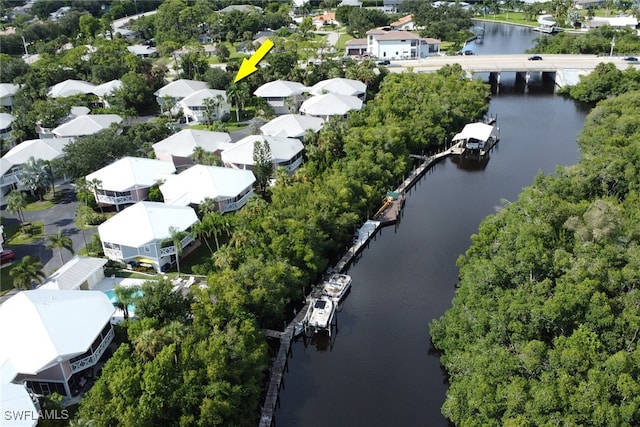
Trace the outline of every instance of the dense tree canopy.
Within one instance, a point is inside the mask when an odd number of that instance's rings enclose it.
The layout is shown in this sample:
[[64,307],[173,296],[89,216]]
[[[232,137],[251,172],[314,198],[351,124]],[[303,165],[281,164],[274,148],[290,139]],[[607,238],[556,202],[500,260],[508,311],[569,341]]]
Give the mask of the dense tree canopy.
[[611,44],[615,36],[614,54],[628,54],[640,51],[640,39],[636,36],[635,31],[627,28],[621,28],[606,26],[590,29],[588,32],[577,35],[572,33],[562,32],[552,37],[540,37],[536,39],[537,45],[527,52],[534,53],[567,54],[586,54],[609,55],[611,52]]
[[538,176],[533,185],[501,212],[486,219],[473,239],[473,245],[459,261],[460,283],[452,306],[443,317],[431,323],[432,342],[442,352],[441,361],[449,374],[450,386],[443,409],[444,415],[457,425],[506,425],[531,426],[554,425],[631,426],[640,424],[640,399],[638,334],[640,330],[639,301],[639,198],[640,93],[634,92],[601,102],[589,115],[579,141],[583,157],[577,165],[558,169],[556,176]]
[[592,73],[581,77],[580,82],[576,85],[563,88],[562,92],[567,93],[573,98],[579,101],[593,103],[631,91],[640,89],[640,72],[633,67],[630,67],[624,71],[619,70],[613,63],[600,63]]

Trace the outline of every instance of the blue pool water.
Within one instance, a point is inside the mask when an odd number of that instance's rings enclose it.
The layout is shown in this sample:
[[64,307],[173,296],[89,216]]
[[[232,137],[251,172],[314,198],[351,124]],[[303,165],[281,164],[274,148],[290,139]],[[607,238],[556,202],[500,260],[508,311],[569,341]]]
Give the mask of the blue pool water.
[[[117,298],[113,289],[104,292],[108,297],[112,304],[116,304],[119,302]],[[135,312],[135,304],[129,304],[128,307],[127,305],[129,314],[131,314]],[[133,296],[136,297],[142,296],[144,294],[142,290],[137,290],[139,291],[134,292]]]

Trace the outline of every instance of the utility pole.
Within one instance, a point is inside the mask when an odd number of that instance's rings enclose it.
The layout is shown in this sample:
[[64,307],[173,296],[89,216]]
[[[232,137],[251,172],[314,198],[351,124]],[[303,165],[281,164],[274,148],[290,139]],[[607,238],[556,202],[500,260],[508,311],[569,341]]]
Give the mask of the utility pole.
[[615,46],[615,35],[614,35],[611,42],[610,57],[614,56],[613,55],[613,51]]

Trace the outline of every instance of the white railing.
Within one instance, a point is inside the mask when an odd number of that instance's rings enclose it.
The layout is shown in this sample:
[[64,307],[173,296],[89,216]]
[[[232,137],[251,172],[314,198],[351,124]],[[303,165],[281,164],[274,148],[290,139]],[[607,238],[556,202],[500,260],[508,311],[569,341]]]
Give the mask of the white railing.
[[[160,248],[160,257],[162,257],[176,254],[176,251],[175,246],[170,246],[166,247]],[[190,234],[186,235],[181,241],[181,245],[184,249],[187,245],[194,241],[194,237]]]
[[18,172],[14,172],[14,173],[0,177],[0,186],[6,186],[15,184],[19,184],[19,176],[18,178],[19,173]]
[[112,327],[104,338],[99,345],[95,352],[88,356],[75,362],[71,363],[71,372],[74,373],[81,371],[96,364],[106,349],[113,339],[115,334]]
[[101,194],[97,194],[96,197],[97,202],[106,204],[119,205],[124,203],[133,202],[133,198],[131,195],[121,196],[109,196]]
[[103,247],[104,252],[105,256],[106,256],[111,259],[121,259],[123,258],[122,251],[118,249],[114,249]]
[[249,193],[248,193],[240,199],[236,201],[232,202],[226,201],[228,202],[223,202],[223,205],[220,213],[223,213],[237,210],[241,208],[241,207],[245,205],[248,199],[253,193],[251,190]]
[[285,166],[289,173],[293,173],[302,163],[303,162],[303,158],[302,156],[294,162],[290,164]]

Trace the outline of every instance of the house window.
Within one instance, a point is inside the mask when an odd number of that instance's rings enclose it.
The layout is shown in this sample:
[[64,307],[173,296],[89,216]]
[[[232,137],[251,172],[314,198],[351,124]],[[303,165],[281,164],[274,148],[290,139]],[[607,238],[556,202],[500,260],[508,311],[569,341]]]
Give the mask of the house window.
[[149,253],[151,252],[150,246],[148,245],[146,246],[144,246],[144,252]]

